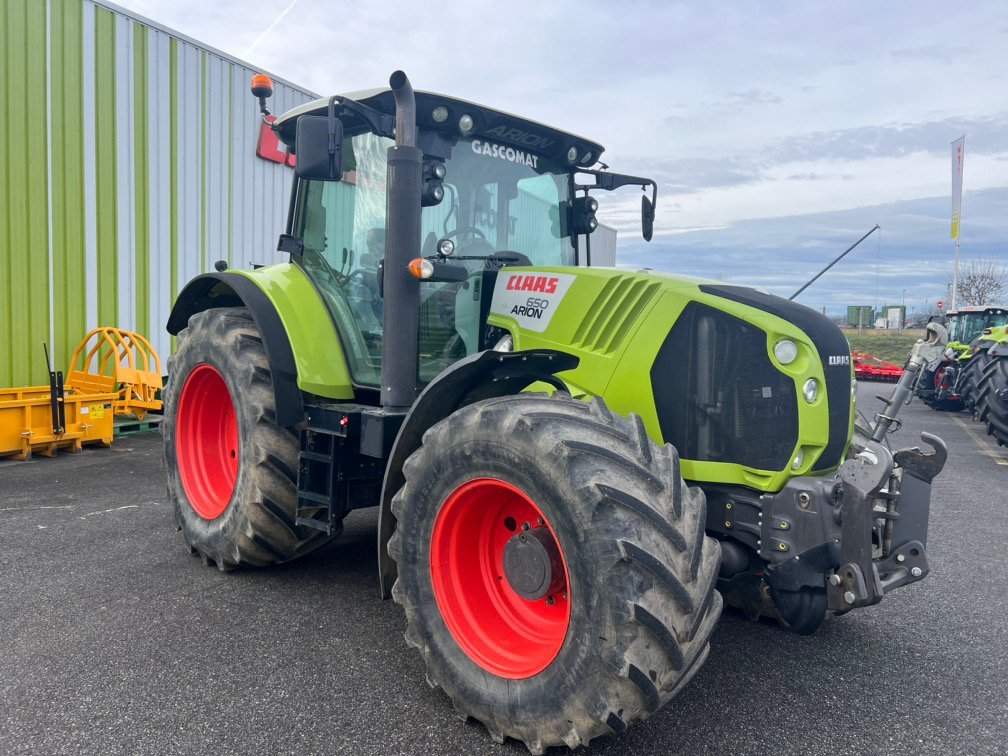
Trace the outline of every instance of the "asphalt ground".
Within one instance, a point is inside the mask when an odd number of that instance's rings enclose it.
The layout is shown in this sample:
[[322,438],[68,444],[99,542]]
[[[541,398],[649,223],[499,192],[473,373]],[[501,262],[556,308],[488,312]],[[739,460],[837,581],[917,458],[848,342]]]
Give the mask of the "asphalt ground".
[[[25,462],[0,461],[0,751],[11,753],[398,753],[523,754],[520,743],[494,744],[480,724],[458,722],[445,695],[426,686],[419,656],[402,639],[405,621],[397,605],[378,599],[375,557],[376,516],[365,510],[348,517],[346,533],[328,548],[290,566],[223,574],[187,554],[166,501],[158,433],[121,438],[112,448]],[[831,620],[813,637],[799,637],[768,622],[751,622],[727,610],[713,637],[709,660],[691,684],[670,704],[622,737],[598,739],[588,751],[600,754],[734,753],[756,754],[1005,753],[1008,748],[1008,559],[1008,449],[998,449],[965,414],[938,413],[917,402],[903,410],[904,427],[892,439],[895,447],[914,445],[922,429],[945,438],[952,454],[934,489],[929,549],[932,575],[887,597],[882,604]],[[863,408],[887,385],[862,383]]]

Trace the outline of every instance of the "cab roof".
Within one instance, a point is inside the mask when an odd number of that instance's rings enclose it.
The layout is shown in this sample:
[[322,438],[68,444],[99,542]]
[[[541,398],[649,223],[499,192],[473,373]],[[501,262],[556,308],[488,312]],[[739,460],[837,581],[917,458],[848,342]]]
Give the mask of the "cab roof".
[[[417,127],[423,130],[440,130],[471,138],[478,138],[547,156],[563,164],[588,167],[596,163],[605,149],[602,145],[586,138],[479,104],[431,92],[415,91]],[[328,111],[329,98],[320,98],[290,110],[278,118],[274,127],[283,142],[293,148],[295,140],[297,118],[302,115],[325,115]],[[387,115],[395,115],[394,96],[389,87],[346,93],[343,97],[359,102]],[[463,114],[471,116],[475,124],[469,133],[462,135],[457,122]],[[440,107],[447,109],[447,117],[441,123],[434,121],[433,112]],[[578,156],[575,161],[568,161],[568,153],[573,146]]]

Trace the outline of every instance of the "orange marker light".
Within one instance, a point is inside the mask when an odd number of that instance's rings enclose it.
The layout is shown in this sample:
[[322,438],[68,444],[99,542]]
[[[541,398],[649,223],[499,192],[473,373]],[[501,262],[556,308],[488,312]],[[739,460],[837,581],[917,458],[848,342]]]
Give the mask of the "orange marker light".
[[258,98],[263,98],[270,97],[273,93],[273,83],[269,76],[262,74],[257,74],[252,77],[251,91],[254,96]]
[[408,266],[409,272],[416,278],[421,280],[429,278],[433,275],[434,271],[433,265],[430,261],[423,258],[416,258],[411,260]]

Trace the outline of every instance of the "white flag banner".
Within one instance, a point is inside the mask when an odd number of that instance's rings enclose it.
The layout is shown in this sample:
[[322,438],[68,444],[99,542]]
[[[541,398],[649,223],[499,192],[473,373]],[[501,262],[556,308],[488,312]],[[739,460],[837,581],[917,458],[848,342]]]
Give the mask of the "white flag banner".
[[952,170],[952,204],[951,227],[951,239],[959,239],[959,234],[963,179],[964,135],[953,142],[951,146]]

